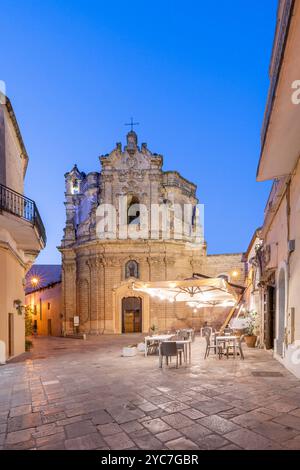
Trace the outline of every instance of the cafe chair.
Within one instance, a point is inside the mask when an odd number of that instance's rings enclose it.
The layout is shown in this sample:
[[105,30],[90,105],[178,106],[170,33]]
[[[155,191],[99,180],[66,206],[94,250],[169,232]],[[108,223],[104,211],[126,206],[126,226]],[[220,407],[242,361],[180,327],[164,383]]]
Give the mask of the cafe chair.
[[159,342],[157,341],[152,341],[148,346],[147,351],[148,355],[157,355],[159,351]]
[[224,335],[227,336],[233,335],[233,329],[230,327],[226,327],[224,330]]
[[171,363],[171,357],[176,357],[176,368],[178,368],[178,358],[181,366],[182,364],[182,350],[177,348],[177,346],[176,342],[162,342],[160,346],[160,367],[162,367],[163,361],[163,357],[167,358],[166,359],[166,364],[169,365],[169,359]]
[[230,350],[233,354],[235,358],[238,353],[243,361],[244,359],[244,355],[242,347],[242,342],[244,341],[244,337],[245,335],[240,336],[235,342],[229,343],[227,344],[226,351],[227,360],[229,357]]
[[212,327],[204,326],[206,327],[202,327],[200,331],[200,336],[203,337],[207,334],[211,335],[213,333],[213,329]]
[[[206,341],[206,349],[204,359],[207,359],[210,353],[210,350],[214,350],[214,354],[216,354],[217,350],[217,347],[214,340],[212,342],[212,335],[209,333],[204,334]],[[219,353],[220,355],[220,352]]]

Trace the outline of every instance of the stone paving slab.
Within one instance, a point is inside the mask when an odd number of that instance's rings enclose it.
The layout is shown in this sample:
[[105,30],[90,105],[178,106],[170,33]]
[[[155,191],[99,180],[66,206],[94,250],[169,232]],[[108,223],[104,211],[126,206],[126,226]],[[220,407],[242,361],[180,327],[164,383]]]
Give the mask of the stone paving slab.
[[88,337],[87,341],[58,338],[35,338],[33,350],[0,368],[0,449],[82,450],[103,449],[142,449],[151,450],[166,449],[179,450],[300,449],[300,382],[271,357],[270,352],[245,348],[245,362],[238,359],[220,360],[213,356],[204,361],[204,341],[198,337],[192,346],[192,364],[176,368],[158,367],[158,357],[150,356],[146,358],[141,354],[132,358],[121,358],[122,348],[130,343],[144,341],[141,335],[118,336]]

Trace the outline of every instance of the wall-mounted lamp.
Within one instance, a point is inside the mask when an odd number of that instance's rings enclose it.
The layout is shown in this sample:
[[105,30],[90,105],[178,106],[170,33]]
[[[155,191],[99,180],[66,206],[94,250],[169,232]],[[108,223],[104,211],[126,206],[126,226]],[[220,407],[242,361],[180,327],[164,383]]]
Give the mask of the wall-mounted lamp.
[[39,278],[35,276],[33,277],[32,277],[30,281],[32,286],[35,287],[39,284]]
[[14,300],[13,304],[15,309],[16,309],[18,314],[21,315],[26,312],[25,311],[26,307],[24,306],[22,301],[20,299]]

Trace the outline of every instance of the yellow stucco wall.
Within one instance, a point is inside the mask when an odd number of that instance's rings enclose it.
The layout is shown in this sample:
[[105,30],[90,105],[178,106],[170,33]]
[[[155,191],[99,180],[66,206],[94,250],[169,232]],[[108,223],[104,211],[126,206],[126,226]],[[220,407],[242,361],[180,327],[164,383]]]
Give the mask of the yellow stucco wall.
[[[279,206],[274,213],[269,226],[264,226],[264,245],[271,245],[271,255],[270,260],[267,266],[270,270],[275,270],[275,275],[277,291],[276,322],[276,337],[278,337],[279,311],[279,276],[282,269],[285,273],[286,285],[286,298],[284,315],[285,335],[285,352],[283,358],[278,357],[287,367],[297,375],[300,376],[300,365],[294,362],[293,355],[296,351],[297,343],[300,339],[300,291],[299,287],[300,271],[300,164],[299,161],[291,177],[289,189],[284,192]],[[288,246],[288,240],[295,240],[295,250],[289,253]],[[294,311],[294,321],[292,321],[291,312]],[[290,205],[290,214],[288,214],[288,200]]]
[[295,252],[291,254],[289,266],[289,308],[294,307],[295,309],[295,340],[300,340],[300,291],[299,287],[300,277],[300,163],[298,163],[296,170],[291,182],[290,200],[291,200],[290,230],[290,239],[295,240],[296,244],[296,248]]
[[14,305],[14,300],[21,300],[23,305],[25,301],[25,297],[23,285],[23,281],[25,274],[25,270],[8,248],[5,248],[0,245],[0,320],[0,340],[6,344],[6,358],[9,357],[9,332],[8,324],[9,314],[12,314],[13,331],[12,336],[12,352],[11,356],[15,356],[24,352],[25,348],[25,329],[24,314],[19,315]]
[[[30,305],[33,312],[32,317],[33,323],[36,319],[37,325],[37,335],[47,335],[51,334],[53,336],[61,336],[62,332],[62,316],[61,318],[62,310],[61,283],[55,285],[54,286],[39,290],[31,294],[26,295],[26,305]],[[51,332],[49,330],[49,320],[51,320]]]

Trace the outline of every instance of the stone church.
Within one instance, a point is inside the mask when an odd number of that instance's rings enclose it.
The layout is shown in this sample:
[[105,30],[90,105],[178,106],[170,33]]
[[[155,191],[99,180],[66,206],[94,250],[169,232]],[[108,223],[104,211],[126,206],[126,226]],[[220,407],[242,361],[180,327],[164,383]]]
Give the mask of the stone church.
[[[144,142],[139,147],[137,134],[132,130],[127,134],[127,142],[125,148],[118,142],[110,154],[100,156],[100,170],[86,174],[76,167],[65,175],[66,191],[65,196],[66,224],[60,249],[62,256],[62,298],[65,333],[74,332],[74,321],[79,323],[79,331],[91,334],[117,334],[135,332],[148,333],[153,326],[160,330],[190,326],[199,326],[205,319],[211,322],[213,313],[203,311],[195,319],[191,308],[181,303],[158,302],[132,288],[134,280],[148,281],[183,280],[191,277],[196,273],[212,277],[225,276],[236,284],[243,284],[245,272],[241,254],[217,255],[207,255],[205,241],[196,223],[197,203],[196,186],[175,171],[163,171],[163,156],[151,152]],[[157,223],[162,220],[169,222],[160,207],[167,207],[172,216],[169,224]]]

